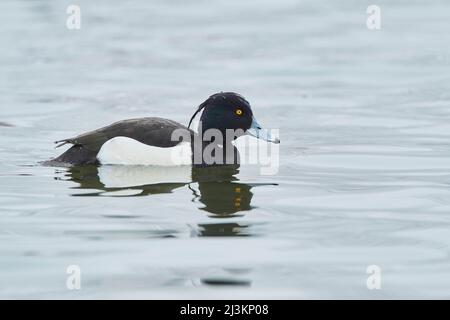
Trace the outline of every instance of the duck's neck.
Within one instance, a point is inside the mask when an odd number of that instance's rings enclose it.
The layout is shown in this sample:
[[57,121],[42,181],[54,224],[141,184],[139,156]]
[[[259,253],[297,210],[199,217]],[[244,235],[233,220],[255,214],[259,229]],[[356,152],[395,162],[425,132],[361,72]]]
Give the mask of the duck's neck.
[[225,139],[225,141],[221,143],[214,141],[205,141],[201,140],[201,143],[193,143],[193,164],[196,166],[227,165],[239,164],[239,153],[236,147],[233,145],[232,140]]

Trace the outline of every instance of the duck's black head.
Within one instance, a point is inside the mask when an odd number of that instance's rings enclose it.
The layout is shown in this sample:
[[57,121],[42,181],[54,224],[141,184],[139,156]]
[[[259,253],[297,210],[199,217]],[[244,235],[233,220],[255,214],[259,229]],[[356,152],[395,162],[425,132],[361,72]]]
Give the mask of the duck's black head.
[[268,132],[262,130],[261,126],[257,122],[254,116],[249,102],[242,96],[233,92],[220,92],[211,96],[199,106],[189,122],[189,126],[191,125],[192,121],[199,112],[203,110],[200,120],[199,127],[199,133],[203,133],[210,129],[219,129],[225,137],[227,129],[235,130],[237,134],[235,138],[243,134],[239,135],[239,128],[244,135],[245,134],[249,134],[267,141],[279,143],[279,139],[273,139]]

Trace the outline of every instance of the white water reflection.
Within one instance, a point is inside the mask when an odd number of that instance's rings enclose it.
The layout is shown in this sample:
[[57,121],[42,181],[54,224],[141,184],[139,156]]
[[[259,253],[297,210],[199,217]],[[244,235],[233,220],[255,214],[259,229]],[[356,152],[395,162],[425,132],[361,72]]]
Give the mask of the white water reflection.
[[106,166],[102,166],[98,168],[98,173],[100,181],[106,188],[120,188],[152,184],[165,183],[188,183],[192,181],[192,166],[186,166],[161,167],[155,166],[127,166],[110,165]]

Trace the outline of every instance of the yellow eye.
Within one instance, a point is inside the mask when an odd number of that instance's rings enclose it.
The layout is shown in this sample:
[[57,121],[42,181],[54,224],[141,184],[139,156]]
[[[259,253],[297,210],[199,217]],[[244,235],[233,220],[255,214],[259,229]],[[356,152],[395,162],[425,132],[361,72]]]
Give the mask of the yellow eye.
[[243,114],[243,111],[240,109],[236,109],[235,112],[235,114],[239,116]]

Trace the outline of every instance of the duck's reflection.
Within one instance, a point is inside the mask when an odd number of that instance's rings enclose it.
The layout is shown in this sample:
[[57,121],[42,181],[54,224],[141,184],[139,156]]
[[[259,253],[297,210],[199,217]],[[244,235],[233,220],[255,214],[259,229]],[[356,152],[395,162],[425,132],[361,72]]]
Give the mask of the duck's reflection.
[[[129,190],[135,190],[136,192],[127,194],[130,196],[143,196],[153,194],[170,193],[175,189],[185,186],[190,180],[189,176],[184,171],[172,171],[162,168],[159,171],[152,167],[138,166],[76,166],[68,169],[66,175],[66,179],[76,182],[80,185],[73,189],[90,190],[91,188],[94,192],[73,194],[73,196],[83,196],[120,195],[120,191]],[[168,174],[164,177],[165,170]]]
[[[187,187],[193,195],[193,201],[199,201],[202,205],[199,209],[210,213],[211,218],[227,218],[239,216],[253,208],[251,204],[253,194],[251,190],[257,185],[240,182],[236,176],[239,172],[238,166],[229,166],[197,168],[187,166],[160,168],[162,167],[128,166],[81,166],[68,169],[64,179],[73,181],[79,184],[75,189],[90,190],[94,192],[72,194],[75,196],[113,196],[117,195],[126,196],[142,196],[165,193],[170,193],[174,190],[183,187]],[[198,236],[248,236],[248,225],[235,223],[213,223],[198,225]]]
[[251,185],[239,182],[236,176],[239,172],[238,166],[228,166],[226,167],[193,168],[192,175],[192,180],[198,183],[198,193],[194,193],[204,206],[199,209],[215,214],[211,217],[230,217],[241,211],[247,211],[252,209],[251,202],[253,195],[251,191],[252,187]]

